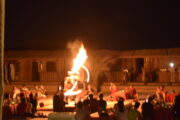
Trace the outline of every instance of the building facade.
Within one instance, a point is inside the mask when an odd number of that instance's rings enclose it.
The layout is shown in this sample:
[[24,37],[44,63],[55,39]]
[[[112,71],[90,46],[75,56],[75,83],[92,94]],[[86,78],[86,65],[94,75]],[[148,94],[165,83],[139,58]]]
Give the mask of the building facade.
[[[117,82],[121,83],[134,82],[164,82],[171,83],[180,82],[180,48],[173,48],[171,49],[158,49],[142,50],[120,51],[104,50],[90,51],[86,54],[88,54],[88,59],[86,63],[85,63],[90,72],[91,77],[91,81],[95,84],[100,84],[103,82]],[[50,84],[53,82],[63,82],[67,75],[67,71],[71,69],[72,65],[73,58],[70,52],[66,51],[5,51],[4,66],[5,83],[9,84],[17,82],[46,82]]]

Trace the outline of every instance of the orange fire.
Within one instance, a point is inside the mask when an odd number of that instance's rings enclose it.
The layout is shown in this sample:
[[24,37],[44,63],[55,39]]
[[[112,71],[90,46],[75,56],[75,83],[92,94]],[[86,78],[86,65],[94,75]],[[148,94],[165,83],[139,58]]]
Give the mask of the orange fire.
[[73,85],[73,86],[63,94],[66,96],[71,95],[75,95],[80,93],[82,90],[80,90],[74,91],[74,90],[76,87],[78,83],[78,79],[80,78],[80,74],[79,72],[80,68],[82,68],[86,71],[87,75],[87,79],[86,82],[89,82],[89,71],[84,65],[88,57],[87,56],[86,51],[83,45],[82,44],[77,55],[76,56],[76,57],[73,61],[73,66],[71,70],[72,71],[68,71],[68,75],[70,75],[65,79],[69,79],[70,81]]
[[72,72],[77,73],[78,73],[80,68],[82,67],[80,66],[83,66],[87,58],[86,50],[85,50],[83,45],[82,44],[80,50],[79,48],[79,53],[77,54],[75,59],[73,61],[73,68],[71,70]]

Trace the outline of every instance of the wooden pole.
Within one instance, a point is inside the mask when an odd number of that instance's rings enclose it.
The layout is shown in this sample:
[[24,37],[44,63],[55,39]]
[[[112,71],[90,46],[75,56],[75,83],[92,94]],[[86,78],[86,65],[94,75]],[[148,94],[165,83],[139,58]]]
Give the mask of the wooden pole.
[[4,34],[5,18],[5,0],[1,0],[0,5],[0,119],[2,120],[2,106],[3,100],[4,84],[4,75],[3,71],[4,65],[3,67],[4,58],[3,60],[4,54]]

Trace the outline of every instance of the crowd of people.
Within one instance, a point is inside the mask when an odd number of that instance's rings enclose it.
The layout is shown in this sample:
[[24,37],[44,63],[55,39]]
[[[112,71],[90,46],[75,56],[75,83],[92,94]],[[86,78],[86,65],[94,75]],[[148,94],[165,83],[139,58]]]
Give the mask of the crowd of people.
[[[94,92],[90,85],[87,85],[87,89],[85,91],[83,95],[69,96],[71,97],[64,96],[64,91],[58,87],[57,91],[53,97],[53,112],[62,112],[67,111],[66,105],[69,101],[69,99],[74,100],[75,104],[75,109],[70,110],[75,112],[75,120],[92,120],[91,114],[97,113],[99,120],[180,120],[180,96],[173,91],[171,95],[171,104],[168,103],[167,98],[168,92],[164,86],[159,86],[154,94],[149,96],[145,101],[139,101],[138,94],[136,90],[133,86],[129,86],[122,90],[118,90],[114,83],[110,83],[109,91],[110,89],[110,95],[104,95],[101,91],[99,94]],[[3,106],[3,116],[4,120],[7,120],[15,116],[22,117],[34,117],[37,111],[38,99],[43,97],[43,98],[47,96],[47,92],[42,85],[40,86],[35,85],[33,89],[29,89],[26,85],[23,85],[21,89],[19,89],[15,86],[13,86],[12,93],[5,93],[4,97]],[[107,108],[107,101],[111,101],[116,102],[113,108]],[[125,101],[131,99],[130,105],[125,104]],[[96,96],[98,94],[98,99]]]
[[10,93],[6,93],[4,94],[3,107],[3,119],[6,120],[16,117],[22,118],[25,117],[33,117],[37,111],[38,99],[47,96],[47,92],[43,85],[38,86],[36,85],[31,89],[27,87],[25,86],[27,85],[22,85],[21,89],[19,89],[15,86],[13,86],[12,91]]
[[107,100],[112,100],[116,101],[118,97],[121,97],[125,99],[125,100],[128,99],[134,99],[138,100],[138,98],[139,100],[138,95],[135,88],[133,86],[129,86],[127,87],[123,90],[118,90],[115,84],[114,83],[110,83],[110,85],[109,89],[111,94],[110,95],[108,98],[110,98]]
[[173,105],[164,103],[157,103],[155,96],[150,96],[146,101],[142,102],[138,101],[134,101],[133,104],[125,105],[124,102],[124,98],[120,97],[118,98],[117,102],[112,109],[107,109],[107,102],[104,98],[103,100],[103,94],[101,93],[98,100],[94,98],[92,94],[90,94],[89,98],[88,98],[83,101],[81,101],[77,102],[76,107],[76,112],[75,119],[78,120],[91,120],[91,114],[95,112],[98,112],[99,117],[99,120],[179,120],[180,118],[180,96],[176,96],[176,97],[175,101]]
[[[96,98],[93,92],[88,92],[87,91],[88,95],[85,99],[78,99],[78,101],[75,101],[76,107],[75,112],[76,112],[75,116],[75,120],[92,120],[92,119],[91,115],[94,113],[98,113],[99,119],[100,120],[179,120],[180,118],[180,95],[176,94],[170,104],[165,101],[166,97],[167,91],[164,86],[159,86],[157,89],[156,93],[153,94],[155,95],[151,95],[144,101],[139,101],[138,95],[135,88],[133,86],[129,86],[124,90],[119,92],[115,84],[111,82],[110,87],[110,91],[111,95],[106,97],[105,98],[103,93],[99,93],[99,98]],[[66,97],[63,96],[63,91],[60,91],[55,94],[54,98],[54,111],[56,112],[60,112],[65,111],[65,105],[68,101],[67,102]],[[107,108],[107,101],[110,101],[109,100],[113,101],[117,101],[117,102],[112,109]],[[124,101],[130,99],[131,99],[132,103],[127,105],[124,104]],[[59,95],[59,99],[57,99],[58,97],[57,96]],[[62,107],[57,107],[60,106]]]

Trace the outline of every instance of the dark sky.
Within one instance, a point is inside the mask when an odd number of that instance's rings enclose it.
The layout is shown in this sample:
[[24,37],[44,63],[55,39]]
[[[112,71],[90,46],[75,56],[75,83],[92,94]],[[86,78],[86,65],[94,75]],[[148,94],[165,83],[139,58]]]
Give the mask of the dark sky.
[[86,48],[91,49],[106,49],[123,50],[138,49],[161,48],[167,48],[180,47],[180,27],[179,4],[175,3],[171,3],[167,0],[122,0],[64,0],[6,0],[6,4],[5,49],[10,50],[64,50],[68,41],[72,41],[78,39],[84,42]]

